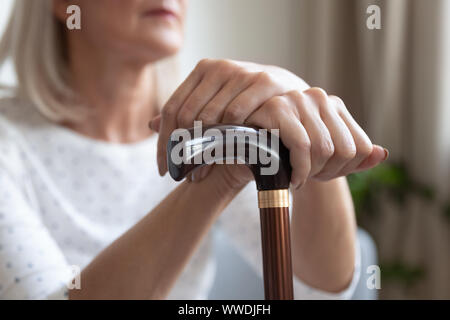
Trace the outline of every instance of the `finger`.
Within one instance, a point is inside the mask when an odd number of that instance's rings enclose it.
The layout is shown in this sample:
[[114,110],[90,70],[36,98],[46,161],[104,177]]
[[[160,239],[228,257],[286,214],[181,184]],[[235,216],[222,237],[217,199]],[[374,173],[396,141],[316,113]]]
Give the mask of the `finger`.
[[321,117],[330,132],[334,147],[334,154],[325,165],[321,172],[320,172],[313,177],[322,180],[328,180],[334,178],[345,165],[355,157],[356,153],[356,146],[350,131],[346,125],[332,105],[325,91],[319,88],[312,88],[302,92],[308,96],[319,106]]
[[177,121],[176,117],[179,109],[195,88],[200,82],[203,76],[200,66],[201,62],[177,89],[162,109],[157,150],[157,160],[159,173],[162,177],[167,171],[167,166],[166,145],[171,133],[176,129]]
[[284,93],[282,88],[275,82],[271,75],[266,72],[261,72],[256,75],[254,83],[241,93],[227,105],[221,121],[222,123],[237,124],[241,124],[257,109],[265,102],[272,97],[280,95]]
[[149,122],[149,128],[154,131],[159,133],[161,121],[161,115],[158,115]]
[[198,116],[198,120],[200,120],[207,125],[215,124],[220,122],[223,117],[224,111],[227,105],[228,105],[241,93],[245,90],[255,81],[255,77],[256,73],[241,72],[237,72],[223,87],[208,103],[201,111]]
[[178,127],[183,127],[185,128],[192,127],[194,120],[197,119],[200,112],[210,100],[214,98],[216,95],[229,80],[236,71],[236,67],[229,62],[223,61],[213,66],[210,67],[210,71],[206,73],[198,85],[189,96],[183,104],[180,109],[177,116],[177,121]]
[[374,167],[387,159],[389,155],[389,151],[387,149],[377,145],[374,145],[372,153],[355,169],[351,172],[354,173],[362,171],[367,170]]
[[339,176],[343,176],[347,175],[352,172],[372,153],[373,149],[373,145],[370,139],[364,131],[353,118],[343,102],[339,97],[333,96],[329,96],[330,100],[334,105],[335,109],[350,131],[356,146],[356,154],[354,158],[350,161],[342,168],[338,174]]
[[296,111],[298,112],[298,117],[306,130],[311,142],[311,167],[310,176],[314,176],[320,172],[328,161],[334,154],[334,145],[329,131],[327,127],[320,117],[320,110],[316,104],[311,104],[300,91],[296,90],[287,93],[286,95],[292,102]]
[[311,158],[310,154],[311,142],[307,132],[302,124],[292,111],[292,106],[289,105],[289,101],[285,97],[277,96],[272,98],[265,103],[255,112],[249,118],[247,123],[267,129],[279,129],[280,137],[283,143],[290,151],[290,162],[292,167],[291,182],[293,188],[297,189],[303,185],[308,177],[311,169]]

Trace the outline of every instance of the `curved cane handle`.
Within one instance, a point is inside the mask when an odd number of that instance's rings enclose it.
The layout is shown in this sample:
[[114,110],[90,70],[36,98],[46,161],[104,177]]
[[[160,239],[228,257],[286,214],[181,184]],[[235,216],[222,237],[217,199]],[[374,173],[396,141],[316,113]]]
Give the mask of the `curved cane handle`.
[[[291,167],[289,161],[289,151],[282,143],[278,136],[273,135],[268,132],[264,134],[255,127],[230,125],[219,125],[213,126],[202,127],[195,137],[195,128],[188,129],[187,132],[191,138],[179,140],[184,137],[180,134],[174,132],[168,142],[167,147],[167,155],[169,172],[172,178],[177,181],[181,180],[189,173],[199,167],[209,164],[203,155],[205,153],[218,148],[222,149],[221,155],[215,155],[214,161],[219,162],[228,162],[245,164],[249,167],[254,176],[258,190],[264,190],[285,189],[289,188],[291,173]],[[185,154],[179,154],[183,159],[182,163],[173,161],[173,151],[176,153],[186,151]],[[270,159],[270,163],[262,164],[260,154],[266,153],[265,158]],[[258,154],[257,159],[252,159],[252,155]],[[277,168],[276,172],[270,172],[273,167]],[[278,148],[272,148],[275,143]],[[200,161],[195,161],[196,157]]]

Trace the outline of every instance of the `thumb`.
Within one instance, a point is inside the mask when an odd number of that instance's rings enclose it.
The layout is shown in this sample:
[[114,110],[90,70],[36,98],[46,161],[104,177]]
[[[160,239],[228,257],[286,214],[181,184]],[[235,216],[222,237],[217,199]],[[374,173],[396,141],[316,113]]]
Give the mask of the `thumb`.
[[161,115],[158,115],[149,122],[149,128],[154,131],[159,133],[161,120]]
[[389,151],[385,148],[382,147],[378,145],[374,145],[373,148],[372,153],[353,171],[356,172],[363,171],[374,167],[387,159],[389,155]]

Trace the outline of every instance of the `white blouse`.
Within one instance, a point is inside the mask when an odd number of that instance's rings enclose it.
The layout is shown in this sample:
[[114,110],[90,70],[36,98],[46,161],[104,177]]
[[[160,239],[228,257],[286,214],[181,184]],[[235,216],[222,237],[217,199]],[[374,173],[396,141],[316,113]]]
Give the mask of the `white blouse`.
[[[17,98],[5,98],[0,100],[0,299],[67,299],[67,287],[78,270],[83,268],[102,250],[131,227],[169,194],[176,184],[168,175],[160,177],[157,171],[156,158],[156,135],[135,144],[116,144],[94,140],[52,123],[45,118],[29,103]],[[231,203],[198,248],[171,291],[168,299],[206,299],[214,279],[215,269],[212,241],[212,232],[221,227],[242,255],[258,272],[262,275],[260,231],[256,189],[251,183]],[[356,255],[354,278],[347,289],[337,294],[326,293],[307,286],[298,279],[294,278],[294,290],[296,299],[350,298],[358,281],[360,269],[359,246]]]

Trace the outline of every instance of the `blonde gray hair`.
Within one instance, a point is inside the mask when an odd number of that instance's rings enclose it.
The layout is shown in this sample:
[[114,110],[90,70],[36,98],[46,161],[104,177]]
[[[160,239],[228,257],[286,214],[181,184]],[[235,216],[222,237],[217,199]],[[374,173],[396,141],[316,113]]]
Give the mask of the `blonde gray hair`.
[[[16,0],[9,21],[0,43],[0,68],[10,57],[14,67],[17,79],[17,86],[14,90],[16,95],[23,97],[31,101],[43,115],[54,121],[60,121],[70,119],[79,119],[82,110],[75,93],[70,86],[67,62],[65,55],[65,49],[63,24],[53,15],[52,0]],[[177,80],[177,65],[174,58],[156,64],[156,72],[157,80],[171,78],[171,83],[165,79],[165,83],[157,82],[158,88],[157,102],[161,106],[172,91]],[[165,73],[165,77],[158,77],[157,75]],[[168,72],[174,77],[167,77]]]

